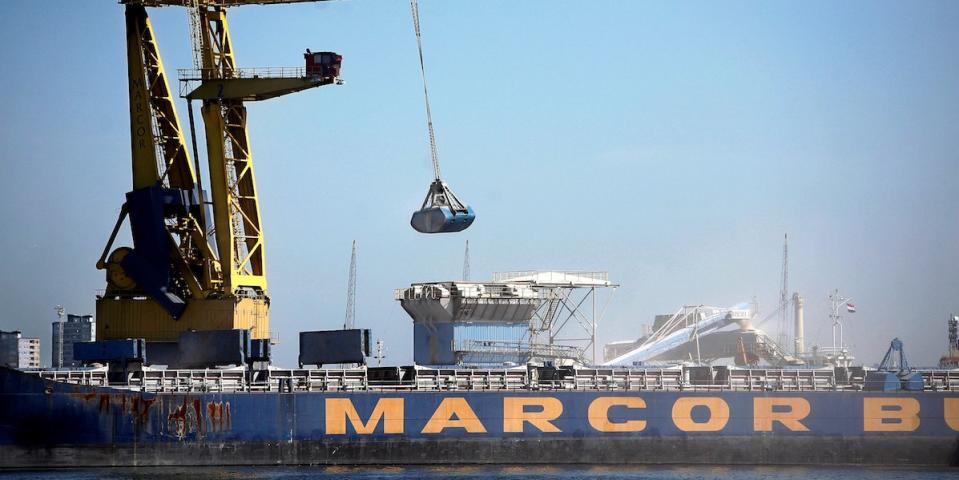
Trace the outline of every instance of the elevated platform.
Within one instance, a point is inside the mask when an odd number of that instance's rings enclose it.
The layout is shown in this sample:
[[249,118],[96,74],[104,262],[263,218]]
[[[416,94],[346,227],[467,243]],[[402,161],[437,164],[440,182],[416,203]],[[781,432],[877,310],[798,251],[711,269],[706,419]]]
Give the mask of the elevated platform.
[[259,68],[243,68],[234,70],[230,78],[216,78],[215,72],[209,69],[178,69],[181,97],[193,100],[225,99],[249,101],[260,101],[316,87],[333,84],[342,86],[343,82],[340,78],[311,75],[305,67],[263,67]]
[[527,323],[541,303],[538,292],[529,286],[498,283],[456,282],[437,282],[435,283],[416,283],[405,289],[394,290],[394,298],[413,319],[415,324],[427,324],[460,322]]

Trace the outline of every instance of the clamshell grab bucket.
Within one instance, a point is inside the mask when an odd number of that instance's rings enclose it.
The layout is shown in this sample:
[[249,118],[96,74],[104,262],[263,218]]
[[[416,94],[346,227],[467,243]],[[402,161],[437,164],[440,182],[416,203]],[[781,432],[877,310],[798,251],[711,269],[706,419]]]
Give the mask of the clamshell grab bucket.
[[462,231],[469,227],[475,219],[475,214],[472,208],[460,202],[445,183],[440,180],[436,180],[432,183],[421,208],[413,213],[410,223],[415,230],[421,233],[450,233]]
[[448,207],[432,207],[414,212],[411,221],[411,226],[420,233],[449,233],[458,232],[468,228],[475,219],[475,215],[471,207],[467,207],[467,211],[454,212]]

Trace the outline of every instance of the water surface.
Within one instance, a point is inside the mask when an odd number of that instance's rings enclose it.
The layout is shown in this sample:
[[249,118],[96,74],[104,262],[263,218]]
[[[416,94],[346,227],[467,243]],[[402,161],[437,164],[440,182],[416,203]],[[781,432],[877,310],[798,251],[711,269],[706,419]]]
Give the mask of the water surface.
[[715,479],[738,480],[768,479],[801,480],[819,479],[826,480],[870,480],[959,478],[959,469],[936,468],[854,467],[786,467],[740,466],[563,466],[517,466],[398,467],[159,467],[38,471],[24,471],[0,473],[0,479],[17,479],[63,480],[70,479],[88,480],[153,479],[178,480],[206,479],[217,480],[338,480],[343,478],[366,480],[401,480],[458,478],[481,480],[539,480],[550,479],[573,480],[589,479],[608,480],[704,480]]

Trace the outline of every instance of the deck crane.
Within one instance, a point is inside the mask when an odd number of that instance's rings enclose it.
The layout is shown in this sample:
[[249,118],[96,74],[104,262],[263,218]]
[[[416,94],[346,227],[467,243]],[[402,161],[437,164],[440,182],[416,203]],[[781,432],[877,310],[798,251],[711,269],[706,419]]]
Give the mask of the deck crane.
[[[240,69],[237,64],[227,20],[227,8],[246,5],[293,3],[324,0],[119,0],[125,5],[133,183],[97,267],[106,271],[107,287],[96,303],[98,340],[141,338],[151,341],[175,342],[183,331],[250,330],[253,339],[269,339],[268,300],[262,222],[249,139],[245,102],[264,100],[319,86],[339,83],[340,56],[332,52],[307,52],[305,67],[274,69]],[[209,176],[209,199],[203,187],[197,158],[192,159],[174,104],[174,99],[146,7],[186,6],[190,11],[196,69],[181,71],[181,97],[199,101],[204,122]],[[118,232],[128,216],[134,247],[112,248]],[[192,156],[197,157],[195,137]]]

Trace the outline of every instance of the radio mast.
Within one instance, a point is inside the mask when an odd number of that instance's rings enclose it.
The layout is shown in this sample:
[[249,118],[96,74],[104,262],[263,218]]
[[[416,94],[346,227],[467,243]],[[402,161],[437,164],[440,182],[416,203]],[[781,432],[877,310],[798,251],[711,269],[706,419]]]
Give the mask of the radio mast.
[[463,272],[462,277],[464,281],[469,281],[471,276],[470,265],[470,258],[469,243],[466,239],[466,244],[464,258]]
[[349,274],[346,311],[344,325],[344,329],[354,329],[355,311],[356,270],[356,262],[357,258],[356,241],[354,240],[352,244],[352,253]]
[[787,340],[789,325],[788,318],[789,306],[790,302],[788,284],[788,234],[784,234],[784,240],[782,262],[782,272],[780,298],[779,313],[779,325],[777,338],[777,342],[781,347],[787,345]]

